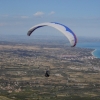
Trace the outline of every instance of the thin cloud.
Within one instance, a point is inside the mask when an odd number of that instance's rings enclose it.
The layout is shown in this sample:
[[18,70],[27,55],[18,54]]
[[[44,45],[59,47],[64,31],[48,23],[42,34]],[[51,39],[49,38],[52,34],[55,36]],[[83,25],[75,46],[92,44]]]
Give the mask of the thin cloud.
[[21,16],[21,18],[26,19],[30,17],[27,16]]
[[54,13],[56,12],[52,11],[48,14],[51,15],[56,14]]
[[5,23],[0,23],[0,27],[5,26],[7,24]]
[[9,15],[0,15],[2,17],[9,17]]
[[37,12],[33,15],[36,17],[41,17],[45,14],[42,12]]

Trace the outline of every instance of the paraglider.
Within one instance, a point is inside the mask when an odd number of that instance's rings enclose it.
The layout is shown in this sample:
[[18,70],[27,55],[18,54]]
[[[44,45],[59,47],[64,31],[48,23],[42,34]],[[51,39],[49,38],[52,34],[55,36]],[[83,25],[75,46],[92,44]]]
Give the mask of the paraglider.
[[77,41],[77,40],[76,36],[73,31],[66,26],[62,24],[54,22],[46,22],[48,23],[43,23],[36,25],[29,29],[28,33],[27,34],[29,37],[32,33],[33,32],[37,29],[41,27],[48,26],[50,26],[58,30],[65,35],[68,39],[72,47],[74,47],[76,45]]
[[[76,45],[77,41],[76,35],[74,33],[71,29],[64,25],[59,23],[53,22],[47,22],[45,23],[38,24],[29,29],[28,33],[26,34],[29,36],[37,29],[45,26],[49,26],[54,28],[58,30],[65,35],[68,39],[72,48],[73,47]],[[49,77],[50,76],[50,72],[47,70],[45,73],[45,77]]]

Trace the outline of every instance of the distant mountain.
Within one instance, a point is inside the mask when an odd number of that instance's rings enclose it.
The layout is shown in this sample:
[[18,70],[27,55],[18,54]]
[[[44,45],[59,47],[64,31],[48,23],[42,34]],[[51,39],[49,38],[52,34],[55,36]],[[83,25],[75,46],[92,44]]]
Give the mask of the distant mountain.
[[100,42],[100,37],[96,38],[98,37],[78,37],[78,42]]
[[[2,42],[7,41],[5,42],[10,42],[25,43],[41,43],[39,42],[43,43],[47,42],[48,43],[54,43],[52,42],[57,43],[65,44],[69,42],[67,38],[64,36],[63,35],[59,36],[60,35],[56,36],[46,35],[47,36],[43,35],[34,35],[30,36],[24,35],[0,35],[0,41]],[[77,37],[79,43],[80,42],[99,42],[100,40],[100,38],[86,37]]]

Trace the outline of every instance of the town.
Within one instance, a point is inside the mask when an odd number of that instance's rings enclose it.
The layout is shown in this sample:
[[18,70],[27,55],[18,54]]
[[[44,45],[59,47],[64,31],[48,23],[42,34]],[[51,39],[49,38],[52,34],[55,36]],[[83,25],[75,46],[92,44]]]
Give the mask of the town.
[[[0,98],[8,98],[10,100],[48,100],[52,99],[57,100],[62,100],[66,99],[75,100],[75,98],[83,99],[88,98],[88,100],[93,100],[91,99],[100,100],[100,71],[100,59],[94,57],[92,54],[93,49],[86,49],[76,47],[74,48],[67,46],[53,44],[45,45],[47,44],[41,45],[35,45],[12,43],[6,44],[2,44],[1,42],[0,47]],[[44,74],[46,70],[50,70],[50,77],[46,78]]]

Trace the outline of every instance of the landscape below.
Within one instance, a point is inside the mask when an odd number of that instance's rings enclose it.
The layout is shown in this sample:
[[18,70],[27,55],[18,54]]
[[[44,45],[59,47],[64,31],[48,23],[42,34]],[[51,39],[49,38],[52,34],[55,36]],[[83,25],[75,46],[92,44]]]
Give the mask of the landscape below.
[[[91,53],[94,49],[73,48],[62,44],[52,44],[54,43],[46,44],[38,44],[18,43],[13,43],[9,42],[9,43],[4,42],[0,42],[0,100],[81,100],[100,100],[100,59],[96,58],[95,59]],[[50,77],[45,77],[45,72],[46,70],[50,70]]]

